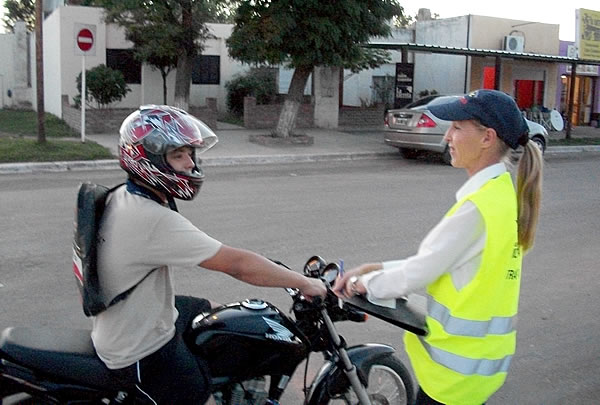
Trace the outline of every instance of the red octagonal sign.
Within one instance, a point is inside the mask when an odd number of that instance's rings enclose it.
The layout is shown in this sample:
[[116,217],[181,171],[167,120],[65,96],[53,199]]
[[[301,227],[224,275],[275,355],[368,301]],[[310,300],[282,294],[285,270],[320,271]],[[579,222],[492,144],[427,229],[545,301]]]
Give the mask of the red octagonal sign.
[[85,28],[79,31],[77,35],[77,45],[80,50],[84,52],[88,51],[92,48],[94,39],[93,34],[89,29]]

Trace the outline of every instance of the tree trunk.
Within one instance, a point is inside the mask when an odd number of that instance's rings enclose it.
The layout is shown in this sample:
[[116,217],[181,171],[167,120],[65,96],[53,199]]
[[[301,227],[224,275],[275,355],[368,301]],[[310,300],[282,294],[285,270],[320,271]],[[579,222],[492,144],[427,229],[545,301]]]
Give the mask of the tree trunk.
[[167,77],[169,72],[163,68],[160,70],[163,82],[163,104],[166,105],[167,105]]
[[177,61],[177,66],[174,99],[174,106],[187,111],[189,106],[189,98],[191,82],[192,59],[190,57],[187,50],[182,50]]
[[177,67],[174,100],[175,106],[187,111],[189,106],[189,98],[191,83],[192,64],[195,53],[194,42],[195,40],[193,26],[192,2],[190,0],[180,1],[182,16],[182,27],[184,31],[184,36],[180,45],[180,50],[177,61]]
[[312,67],[301,67],[295,69],[290,85],[289,89],[282,108],[274,135],[278,137],[288,137],[293,135],[298,111],[304,95],[304,89],[311,72],[312,72]]
[[35,5],[36,19],[36,79],[37,101],[37,139],[38,143],[46,143],[45,122],[44,90],[43,69],[43,9],[42,0],[37,0]]

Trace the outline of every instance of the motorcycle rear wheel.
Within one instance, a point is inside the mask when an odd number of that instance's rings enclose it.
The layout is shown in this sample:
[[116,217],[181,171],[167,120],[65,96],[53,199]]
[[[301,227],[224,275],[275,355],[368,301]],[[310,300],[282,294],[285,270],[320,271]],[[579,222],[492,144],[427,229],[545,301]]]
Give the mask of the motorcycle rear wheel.
[[[379,360],[371,366],[368,377],[368,386],[367,391],[373,405],[412,405],[414,402],[414,387],[411,376],[402,362],[393,356],[388,356]],[[358,399],[351,387],[349,387],[347,393],[340,397],[332,398],[328,404],[339,404],[354,405],[358,404]]]

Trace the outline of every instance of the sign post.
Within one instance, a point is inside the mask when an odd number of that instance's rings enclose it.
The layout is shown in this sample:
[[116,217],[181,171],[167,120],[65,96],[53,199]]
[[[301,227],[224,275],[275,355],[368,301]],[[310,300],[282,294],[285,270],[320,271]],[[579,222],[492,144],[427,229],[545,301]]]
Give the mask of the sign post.
[[95,39],[96,25],[89,25],[76,23],[74,24],[75,44],[75,55],[82,55],[81,90],[81,142],[85,143],[85,121],[86,99],[86,84],[85,61],[85,55],[95,56]]

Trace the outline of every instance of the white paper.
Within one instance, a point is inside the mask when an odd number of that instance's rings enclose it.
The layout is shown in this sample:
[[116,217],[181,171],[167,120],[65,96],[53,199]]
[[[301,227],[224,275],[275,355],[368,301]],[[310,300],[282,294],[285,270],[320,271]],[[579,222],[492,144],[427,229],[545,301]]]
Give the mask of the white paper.
[[368,301],[375,305],[376,305],[393,309],[396,309],[396,300],[395,298],[385,299],[379,299],[369,296],[367,296]]

